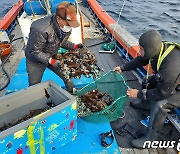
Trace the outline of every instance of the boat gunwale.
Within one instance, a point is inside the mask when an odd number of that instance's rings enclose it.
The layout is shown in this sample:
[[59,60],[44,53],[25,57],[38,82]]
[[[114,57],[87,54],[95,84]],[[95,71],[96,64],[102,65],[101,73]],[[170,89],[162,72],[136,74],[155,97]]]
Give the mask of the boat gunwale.
[[[9,33],[8,34],[10,33],[12,28],[9,30],[7,30],[11,27],[11,23],[12,25],[14,21],[15,22],[16,19],[18,15],[20,15],[24,5],[24,2],[22,0],[18,0],[18,2],[13,5],[13,6],[0,21],[0,30],[5,30]],[[14,25],[13,26],[16,24],[14,22]]]

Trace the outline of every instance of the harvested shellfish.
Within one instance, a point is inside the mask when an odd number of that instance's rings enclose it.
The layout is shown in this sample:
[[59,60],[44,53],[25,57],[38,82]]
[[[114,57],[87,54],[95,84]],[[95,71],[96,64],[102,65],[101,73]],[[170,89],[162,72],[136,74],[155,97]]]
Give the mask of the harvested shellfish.
[[86,49],[82,49],[71,51],[64,53],[59,54],[53,57],[61,61],[60,68],[62,72],[62,73],[66,79],[71,79],[72,77],[76,78],[80,78],[82,76],[80,75],[85,75],[86,77],[90,77],[92,74],[95,78],[99,76],[99,74],[100,70],[96,64],[96,58],[92,51],[88,50],[90,49],[84,48]]

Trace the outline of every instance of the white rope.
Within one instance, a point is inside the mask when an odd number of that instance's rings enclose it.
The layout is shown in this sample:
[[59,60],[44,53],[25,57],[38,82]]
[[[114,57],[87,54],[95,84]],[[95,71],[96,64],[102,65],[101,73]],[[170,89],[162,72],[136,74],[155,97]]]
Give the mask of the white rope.
[[29,1],[30,6],[32,13],[33,16],[35,16],[35,13],[33,9],[31,1]]
[[129,58],[128,45],[127,47],[127,51],[125,57],[127,61]]
[[121,77],[123,80],[125,86],[129,89],[131,89],[127,83],[125,78],[121,75]]
[[39,0],[39,2],[42,8],[46,11],[47,11],[45,7],[43,5],[41,1],[42,0]]
[[45,7],[47,12],[47,15],[51,15],[51,7],[49,3],[49,0],[44,0]]
[[[124,8],[126,0],[124,0],[123,4],[120,10],[119,15],[117,21],[113,30],[113,34],[112,38],[114,39],[114,35],[115,29],[118,24],[120,18],[122,14],[122,12]],[[127,51],[125,55],[126,60],[130,59],[129,58],[128,45],[127,47]]]
[[113,31],[112,40],[114,40],[114,35],[115,29],[118,24],[119,21],[122,14],[122,12],[124,8],[126,0],[124,0],[123,4],[120,10],[119,15],[114,28],[113,27]]
[[116,26],[117,26],[119,21],[122,14],[122,12],[124,8],[126,0],[124,0],[123,3],[123,4],[119,12],[118,18],[114,27],[113,30],[111,42],[114,42],[115,46],[115,49],[113,50],[116,50],[116,43],[114,41],[116,40],[114,38]]

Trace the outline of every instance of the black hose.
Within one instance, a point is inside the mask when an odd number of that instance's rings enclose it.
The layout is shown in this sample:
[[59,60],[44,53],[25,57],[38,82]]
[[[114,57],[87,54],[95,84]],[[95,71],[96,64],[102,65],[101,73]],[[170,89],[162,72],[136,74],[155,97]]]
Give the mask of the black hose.
[[0,91],[4,90],[9,84],[10,82],[10,77],[6,70],[5,71],[4,65],[11,55],[11,53],[10,53],[7,58],[5,61],[4,59],[4,61],[1,65],[2,69],[6,76],[8,80],[4,86],[0,88]]
[[108,42],[108,40],[107,40],[94,44],[86,46],[87,47],[91,47],[99,45],[103,43]]
[[16,38],[10,41],[10,43],[11,43],[17,40],[22,39],[23,39],[23,37],[19,37],[17,38]]
[[[2,69],[6,76],[8,80],[4,86],[0,88],[0,91],[4,90],[9,84],[10,82],[10,76],[6,70],[5,71],[4,65],[8,60],[12,53],[12,49],[9,54],[6,58],[2,63],[1,65]],[[11,43],[17,40],[22,39],[24,38],[22,37],[18,37],[20,38],[16,38],[13,40],[9,42]]]

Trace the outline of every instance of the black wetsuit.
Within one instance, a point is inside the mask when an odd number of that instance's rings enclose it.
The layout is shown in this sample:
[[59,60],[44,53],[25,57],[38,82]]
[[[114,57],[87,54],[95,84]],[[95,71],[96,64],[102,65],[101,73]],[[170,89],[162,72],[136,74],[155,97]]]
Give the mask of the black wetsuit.
[[[157,72],[157,67],[158,55],[152,58],[151,65],[153,70],[155,74],[154,77],[156,79],[155,75],[158,74],[158,81],[153,80],[157,83],[156,84],[155,88],[151,89],[148,89],[144,91],[143,90],[139,90],[138,95],[138,97],[140,100],[148,102],[151,106],[151,112],[150,117],[151,115],[150,124],[148,125],[156,127],[154,125],[158,126],[162,125],[167,115],[168,108],[180,107],[180,91],[176,91],[175,89],[178,85],[180,82],[180,76],[179,78],[180,70],[180,49],[176,46],[165,58],[160,66],[159,70]],[[134,69],[143,66],[147,65],[149,61],[148,59],[142,59],[144,58],[140,56],[121,66],[122,71],[126,71]],[[164,51],[163,52],[167,49],[168,45],[165,45]]]

